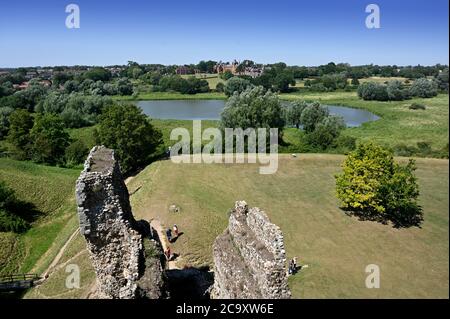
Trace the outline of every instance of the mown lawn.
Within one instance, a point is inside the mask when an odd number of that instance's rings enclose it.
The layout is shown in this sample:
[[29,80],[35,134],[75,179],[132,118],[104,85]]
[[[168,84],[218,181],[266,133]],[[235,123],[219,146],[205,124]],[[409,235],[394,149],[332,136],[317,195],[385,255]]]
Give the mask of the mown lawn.
[[[294,298],[448,298],[449,237],[448,232],[448,174],[449,164],[447,160],[417,159],[418,175],[421,193],[420,203],[423,207],[425,220],[420,228],[395,229],[390,225],[383,225],[373,222],[361,221],[347,215],[339,209],[334,193],[334,174],[339,171],[343,156],[323,154],[305,154],[295,158],[281,154],[278,172],[273,175],[259,175],[257,165],[243,164],[174,164],[170,161],[161,161],[153,163],[128,183],[129,192],[137,190],[131,198],[133,213],[137,219],[158,219],[167,227],[176,223],[184,234],[173,245],[174,252],[180,253],[180,265],[212,265],[212,242],[227,226],[228,212],[236,200],[244,199],[252,206],[257,206],[265,210],[273,222],[280,226],[284,234],[288,258],[298,256],[301,264],[310,266],[289,280]],[[26,298],[82,298],[87,296],[95,279],[83,238],[78,235],[68,247],[54,273],[45,283],[27,294]],[[69,263],[79,265],[81,272],[81,289],[68,289],[63,285],[66,277],[65,266]],[[381,271],[381,289],[367,289],[365,285],[365,267],[369,264],[377,264]],[[179,214],[170,213],[168,208],[172,203],[182,208]]]
[[74,194],[75,181],[81,170],[73,169],[68,169],[38,165],[33,163],[16,161],[2,158],[0,162],[0,180],[5,182],[9,187],[13,189],[19,199],[32,203],[41,214],[28,231],[22,234],[0,233],[0,274],[35,272],[39,274],[44,271],[65,241],[76,228],[77,221]]
[[[310,265],[294,277],[290,277],[290,286],[295,298],[448,298],[449,239],[448,234],[448,173],[449,165],[448,160],[418,159],[418,174],[421,193],[420,202],[423,207],[425,220],[421,228],[395,229],[390,225],[357,220],[341,211],[334,195],[334,177],[344,157],[339,155],[306,154],[295,158],[285,155],[281,156],[278,173],[271,175],[260,175],[256,165],[240,165],[174,164],[170,161],[156,162],[148,167],[129,183],[130,192],[141,187],[132,197],[133,212],[137,218],[158,218],[166,227],[176,223],[185,234],[173,245],[173,250],[181,254],[181,263],[188,265],[212,264],[212,244],[216,236],[222,232],[227,225],[228,212],[236,200],[245,199],[250,205],[260,207],[266,211],[274,223],[280,226],[285,236],[285,243],[288,257],[298,256],[301,264]],[[367,289],[365,285],[365,267],[370,264],[378,264],[381,270],[381,289]],[[168,208],[172,203],[181,207],[181,214],[169,213]]]

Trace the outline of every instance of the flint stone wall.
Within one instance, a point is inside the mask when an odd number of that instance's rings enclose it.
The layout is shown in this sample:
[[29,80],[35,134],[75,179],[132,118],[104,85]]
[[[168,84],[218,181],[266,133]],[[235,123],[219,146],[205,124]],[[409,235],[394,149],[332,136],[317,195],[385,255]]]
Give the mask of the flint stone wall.
[[291,294],[287,285],[286,258],[282,233],[278,226],[271,223],[265,213],[258,208],[248,208],[245,201],[236,202],[235,208],[231,212],[229,220],[229,226],[223,234],[217,237],[213,247],[213,252],[215,275],[212,296],[216,298],[225,299],[246,298],[255,299],[260,298],[267,299],[290,298]]
[[[80,224],[80,233],[85,237],[97,278],[98,290],[97,295],[102,298],[118,298],[131,299],[143,294],[137,283],[139,278],[145,271],[145,254],[143,248],[142,234],[147,235],[150,229],[148,223],[142,222],[136,222],[132,214],[129,199],[129,195],[120,170],[119,164],[114,155],[114,151],[103,146],[96,146],[91,151],[84,165],[84,169],[76,182],[76,194],[77,208]],[[157,298],[160,294],[161,287],[150,287],[156,291],[145,294]],[[162,277],[162,270],[159,264],[160,269],[153,272],[153,277]]]

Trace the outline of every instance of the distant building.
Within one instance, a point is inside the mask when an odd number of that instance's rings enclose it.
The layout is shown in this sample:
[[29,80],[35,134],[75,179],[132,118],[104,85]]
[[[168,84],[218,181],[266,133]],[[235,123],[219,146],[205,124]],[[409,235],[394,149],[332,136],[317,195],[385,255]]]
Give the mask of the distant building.
[[236,74],[237,72],[237,68],[239,64],[239,62],[235,60],[231,63],[232,64],[228,63],[219,62],[215,65],[214,69],[216,73],[221,74],[227,72],[227,71],[233,73],[231,74]]
[[191,71],[188,67],[184,66],[179,66],[175,71],[177,75],[186,75],[191,73]]
[[264,69],[264,67],[256,66],[257,65],[247,66],[241,65],[241,63],[236,60],[235,60],[231,63],[225,63],[221,62],[217,63],[214,69],[216,73],[221,74],[226,72],[230,72],[234,75],[244,75],[249,76],[253,78],[258,77],[263,73]]

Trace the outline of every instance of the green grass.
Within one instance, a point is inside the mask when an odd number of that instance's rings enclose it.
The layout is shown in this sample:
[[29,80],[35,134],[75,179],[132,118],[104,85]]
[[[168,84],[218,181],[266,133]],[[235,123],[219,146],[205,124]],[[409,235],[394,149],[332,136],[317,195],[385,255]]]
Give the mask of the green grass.
[[[172,247],[174,252],[180,253],[180,265],[212,265],[212,242],[227,227],[229,210],[236,200],[245,199],[250,205],[262,208],[283,231],[288,258],[298,256],[301,264],[309,264],[307,268],[289,280],[289,284],[295,298],[448,298],[449,237],[448,232],[448,160],[418,159],[418,175],[421,194],[419,203],[423,206],[425,219],[421,228],[395,229],[390,225],[383,225],[373,222],[361,221],[347,215],[338,208],[338,202],[334,195],[334,174],[339,171],[343,156],[322,154],[307,154],[294,158],[281,154],[278,172],[273,175],[259,175],[257,165],[243,164],[214,165],[198,164],[174,164],[170,161],[154,162],[127,184],[130,192],[140,189],[131,197],[133,213],[137,219],[159,219],[165,227],[176,223],[184,234]],[[87,255],[85,241],[78,235],[69,245],[55,271],[45,283],[27,293],[26,298],[85,298],[95,280],[95,276]],[[76,263],[81,269],[81,289],[68,289],[64,287],[65,265]],[[367,289],[364,284],[366,276],[365,266],[374,263],[380,266],[381,272],[381,289]],[[181,214],[170,213],[168,208],[172,203],[181,207]]]
[[[381,117],[379,121],[368,122],[359,127],[346,129],[343,134],[355,137],[360,141],[366,141],[370,140],[375,141],[387,147],[393,148],[401,143],[407,146],[417,146],[417,142],[426,142],[430,143],[433,149],[440,150],[448,145],[449,124],[448,120],[449,114],[449,96],[446,94],[441,94],[436,97],[428,99],[416,98],[410,100],[402,101],[381,102],[375,101],[364,101],[358,98],[356,92],[332,92],[330,93],[324,93],[282,94],[281,97],[286,100],[296,100],[319,101],[324,104],[338,105],[367,110]],[[427,110],[410,110],[409,107],[412,103],[418,103],[427,105]]]
[[203,74],[187,75],[183,75],[180,77],[186,78],[190,78],[188,77],[194,76],[200,79],[203,79],[207,81],[210,89],[213,90],[215,90],[218,83],[225,83],[226,81],[220,78],[218,74],[205,74],[201,73]]
[[39,274],[46,268],[65,241],[76,228],[77,218],[75,213],[76,209],[74,198],[74,189],[75,181],[81,170],[45,166],[27,162],[21,162],[8,159],[0,159],[0,180],[4,182],[16,192],[18,198],[34,204],[42,214],[33,224],[31,229],[24,233],[19,235],[8,233],[0,233],[0,274],[4,274],[28,272],[35,272]]
[[[420,203],[423,207],[425,220],[421,228],[395,229],[391,226],[358,220],[345,214],[338,207],[338,203],[334,195],[334,174],[338,172],[343,156],[306,154],[294,159],[286,155],[280,157],[279,170],[275,175],[260,175],[256,165],[238,165],[174,164],[169,161],[156,162],[148,167],[129,183],[130,192],[140,187],[131,200],[134,214],[137,218],[158,218],[166,227],[176,223],[185,234],[173,245],[173,250],[181,254],[182,263],[190,265],[212,264],[212,242],[227,226],[227,213],[236,200],[244,199],[252,206],[257,206],[265,210],[273,222],[280,226],[285,236],[285,244],[288,257],[298,256],[301,264],[308,264],[309,268],[290,278],[290,286],[295,298],[448,298],[448,269],[449,265],[448,234],[448,173],[449,165],[447,160],[418,159],[418,175],[421,193]],[[365,266],[373,263],[379,265],[381,270],[381,289],[365,289]],[[170,213],[168,208],[172,203],[181,207],[182,212],[178,214]]]

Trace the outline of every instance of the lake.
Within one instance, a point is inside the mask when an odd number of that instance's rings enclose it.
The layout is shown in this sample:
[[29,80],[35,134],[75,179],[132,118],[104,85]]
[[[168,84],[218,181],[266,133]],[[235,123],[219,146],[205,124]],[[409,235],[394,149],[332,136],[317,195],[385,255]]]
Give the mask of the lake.
[[[147,116],[157,119],[199,120],[220,120],[220,114],[224,107],[226,102],[225,100],[150,100],[148,101],[140,101],[136,103],[143,111]],[[329,110],[331,115],[335,115],[342,116],[348,127],[356,127],[366,122],[378,120],[380,118],[369,111],[339,106],[329,105],[325,105]]]

